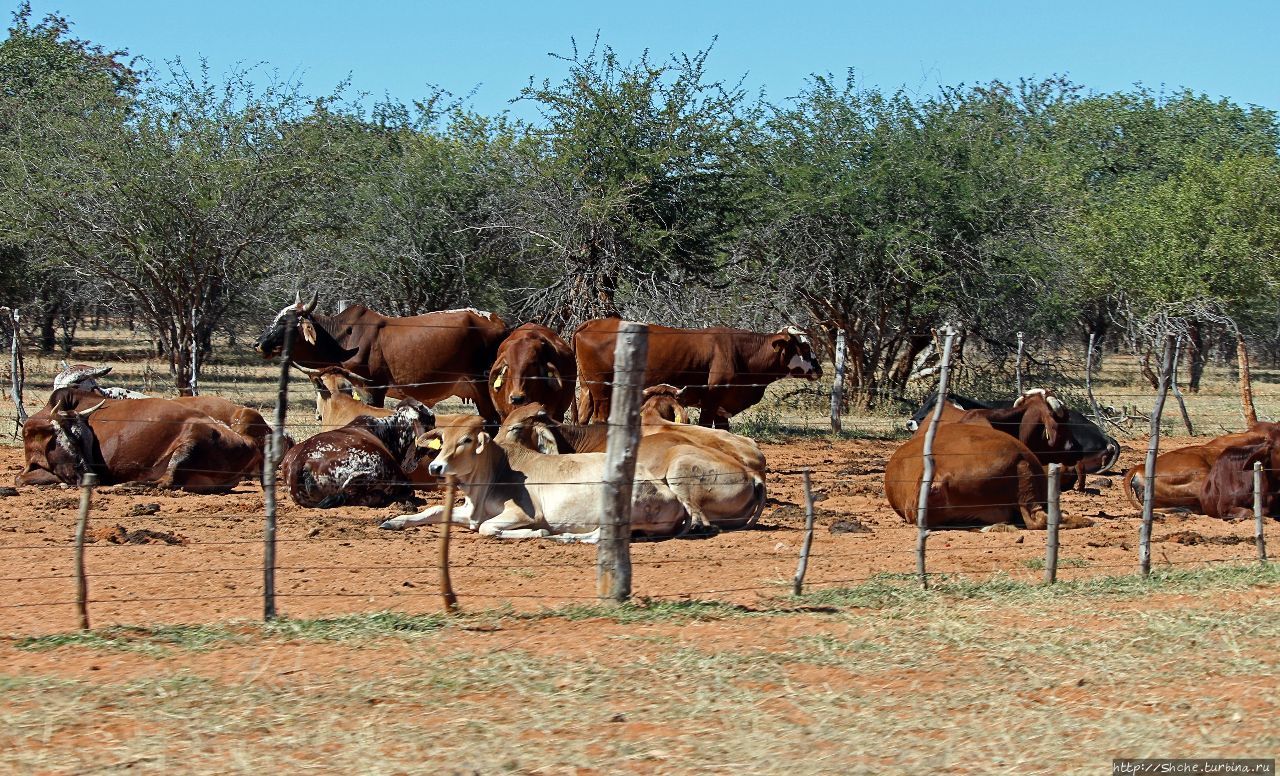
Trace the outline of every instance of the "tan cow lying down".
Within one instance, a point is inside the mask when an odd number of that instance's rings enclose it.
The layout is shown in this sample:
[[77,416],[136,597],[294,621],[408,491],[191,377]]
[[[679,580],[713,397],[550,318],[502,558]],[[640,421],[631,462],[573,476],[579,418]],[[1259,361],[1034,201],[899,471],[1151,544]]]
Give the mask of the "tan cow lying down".
[[[1199,445],[1190,446],[1160,454],[1156,460],[1156,474],[1153,508],[1180,508],[1201,511],[1200,495],[1206,479],[1220,455],[1230,447],[1259,444],[1265,441],[1269,433],[1280,430],[1280,424],[1261,422],[1255,424],[1247,431],[1222,435]],[[1144,462],[1127,471],[1123,479],[1124,488],[1131,505],[1136,509],[1142,509],[1146,486]]]
[[[422,436],[420,443],[430,446],[439,445],[439,452],[428,468],[432,475],[455,475],[469,503],[453,511],[454,522],[465,522],[485,536],[500,538],[546,537],[562,541],[597,541],[603,493],[604,454],[546,455],[517,445],[493,440],[484,430],[484,420],[477,416],[444,416],[437,418],[437,429]],[[637,465],[632,501],[631,531],[651,536],[675,534],[688,515],[678,499],[661,478]],[[398,529],[441,521],[444,507],[434,506],[416,515],[404,515],[382,522],[381,528]]]
[[[759,516],[765,503],[765,480],[731,453],[715,447],[716,438],[704,439],[697,432],[733,436],[713,429],[683,427],[673,423],[667,430],[655,427],[641,438],[637,455],[638,465],[660,476],[676,495],[690,516],[690,528],[705,531],[750,527]],[[556,423],[540,405],[529,405],[510,414],[501,430],[499,439],[550,454],[600,452],[604,445],[598,434],[572,432],[598,430],[600,426],[573,427]],[[599,446],[582,444],[598,442]]]
[[365,381],[342,367],[328,367],[314,371],[294,364],[294,366],[308,376],[316,391],[316,420],[320,422],[322,432],[334,430],[344,427],[360,416],[383,418],[389,417],[396,411],[391,408],[372,406],[363,400],[369,394],[359,392]]
[[[949,525],[963,526],[978,523],[1009,525],[1020,519],[1028,529],[1045,529],[1047,521],[1047,480],[1043,466],[1034,454],[1016,438],[983,422],[939,423],[933,450],[936,470],[929,494],[927,524],[930,528]],[[885,468],[885,492],[891,507],[908,523],[916,523],[923,468],[924,435],[916,435],[895,451]],[[1062,528],[1086,527],[1093,523],[1086,518],[1062,515]]]

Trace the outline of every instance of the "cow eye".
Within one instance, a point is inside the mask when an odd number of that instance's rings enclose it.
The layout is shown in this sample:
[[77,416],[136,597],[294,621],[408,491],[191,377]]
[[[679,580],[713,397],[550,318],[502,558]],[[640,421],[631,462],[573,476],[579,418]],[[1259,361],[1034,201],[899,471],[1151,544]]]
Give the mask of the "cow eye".
[[468,444],[472,442],[473,440],[469,437],[465,437],[460,440],[460,444]]

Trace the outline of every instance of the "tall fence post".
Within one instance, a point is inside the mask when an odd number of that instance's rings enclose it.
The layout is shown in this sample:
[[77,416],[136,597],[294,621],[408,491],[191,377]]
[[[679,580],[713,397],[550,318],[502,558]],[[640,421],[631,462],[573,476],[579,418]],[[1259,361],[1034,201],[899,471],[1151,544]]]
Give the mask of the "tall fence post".
[[28,417],[23,401],[23,391],[25,380],[25,368],[20,348],[20,332],[19,328],[21,317],[18,308],[0,308],[8,314],[11,327],[10,349],[11,361],[11,379],[10,394],[15,406],[17,431],[24,426]]
[[1047,505],[1046,548],[1044,582],[1048,584],[1055,584],[1057,577],[1059,549],[1059,531],[1061,515],[1060,498],[1060,482],[1061,464],[1052,463],[1048,466],[1047,495]]
[[1100,428],[1105,428],[1098,404],[1093,392],[1092,385],[1093,362],[1096,333],[1090,331],[1089,338],[1088,349],[1086,355],[1086,374],[1085,378],[1087,395],[1090,403],[1094,421]]
[[266,621],[274,620],[277,616],[275,589],[277,512],[275,478],[276,468],[282,455],[284,426],[287,413],[289,370],[297,320],[296,314],[291,311],[285,315],[285,330],[281,356],[279,384],[274,417],[274,426],[269,447],[264,457],[262,481],[266,513],[264,533],[263,590],[263,616]]
[[456,480],[454,474],[447,474],[444,502],[443,522],[439,541],[438,554],[441,591],[445,610],[449,613],[454,613],[458,611],[458,601],[451,584],[449,561],[450,537],[453,512],[456,493]]
[[932,453],[934,440],[938,427],[943,405],[946,401],[949,381],[949,372],[955,331],[948,325],[945,330],[945,336],[937,397],[930,425],[926,432],[923,444],[923,471],[918,497],[917,520],[918,531],[916,552],[918,572],[923,589],[928,589],[925,557],[928,533],[928,495],[935,471],[935,463]]
[[1263,495],[1263,465],[1262,461],[1256,461],[1253,467],[1254,513],[1255,521],[1255,540],[1260,564],[1266,565],[1267,561],[1264,528]]
[[339,299],[337,302],[336,312],[340,313],[352,305],[352,301],[348,299]]
[[599,538],[597,549],[597,593],[599,597],[617,603],[624,603],[630,597],[632,577],[630,554],[630,515],[637,453],[640,435],[639,416],[648,349],[648,330],[647,325],[625,321],[618,328],[614,359],[614,370],[606,454]]
[[1146,477],[1143,504],[1142,521],[1139,540],[1140,573],[1145,578],[1150,576],[1151,552],[1150,544],[1152,527],[1155,484],[1158,475],[1156,468],[1160,431],[1160,421],[1169,386],[1174,347],[1174,336],[1167,335],[1162,358],[1162,366],[1151,418],[1149,440],[1145,463],[1145,473]]
[[844,401],[844,389],[847,355],[846,331],[841,327],[837,332],[835,348],[835,371],[831,394],[831,428],[834,433],[840,433],[842,429],[841,413]]
[[1020,331],[1016,333],[1017,345],[1017,349],[1015,365],[1016,388],[1017,396],[1022,396],[1024,392],[1022,366],[1024,351],[1024,333]]
[[88,588],[84,562],[84,548],[93,488],[97,482],[97,475],[91,472],[85,472],[81,480],[81,492],[75,540],[74,562],[77,593],[77,604],[81,630],[88,630],[90,626],[88,611]]
[[799,562],[793,585],[793,595],[801,596],[813,539],[815,514],[810,478],[810,470],[806,468],[802,473],[805,502],[806,516],[805,533],[803,538]]

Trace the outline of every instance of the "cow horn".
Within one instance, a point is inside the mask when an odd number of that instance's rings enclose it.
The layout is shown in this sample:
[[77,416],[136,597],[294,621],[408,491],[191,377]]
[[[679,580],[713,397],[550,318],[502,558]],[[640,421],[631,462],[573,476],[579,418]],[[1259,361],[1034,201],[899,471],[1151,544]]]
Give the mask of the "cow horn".
[[295,362],[292,362],[292,366],[304,374],[310,377],[318,375],[321,370],[317,369],[306,368]]
[[[316,307],[318,299],[318,290],[314,290],[312,297],[308,303],[303,308],[301,312],[305,314],[311,313]],[[299,296],[299,302],[300,300],[300,294]]]
[[92,407],[78,412],[77,414],[82,418],[86,418],[103,407],[106,400],[104,399]]

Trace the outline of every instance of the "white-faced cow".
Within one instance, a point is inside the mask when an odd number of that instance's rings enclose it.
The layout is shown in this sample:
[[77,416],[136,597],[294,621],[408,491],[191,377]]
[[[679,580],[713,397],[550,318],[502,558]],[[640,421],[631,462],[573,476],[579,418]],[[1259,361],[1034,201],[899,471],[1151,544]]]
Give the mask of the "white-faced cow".
[[435,312],[411,317],[388,317],[356,304],[333,316],[315,313],[316,297],[305,304],[300,300],[282,310],[257,340],[255,348],[264,358],[274,357],[282,351],[287,315],[293,313],[297,320],[297,335],[293,340],[292,361],[312,370],[339,365],[367,381],[371,405],[382,406],[386,396],[410,397],[430,406],[452,395],[474,402],[481,416],[496,423],[500,418],[489,397],[487,376],[498,347],[509,330],[501,318],[491,313],[470,309]]
[[[822,374],[805,334],[790,326],[770,335],[730,328],[682,329],[652,325],[648,327],[648,356],[642,385],[670,384],[680,389],[683,403],[700,408],[699,424],[705,426],[721,425],[728,418],[758,403],[770,383],[790,376],[816,381]],[[589,319],[572,336],[579,378],[584,390],[578,404],[579,422],[604,422],[609,415],[616,337],[621,319]]]

